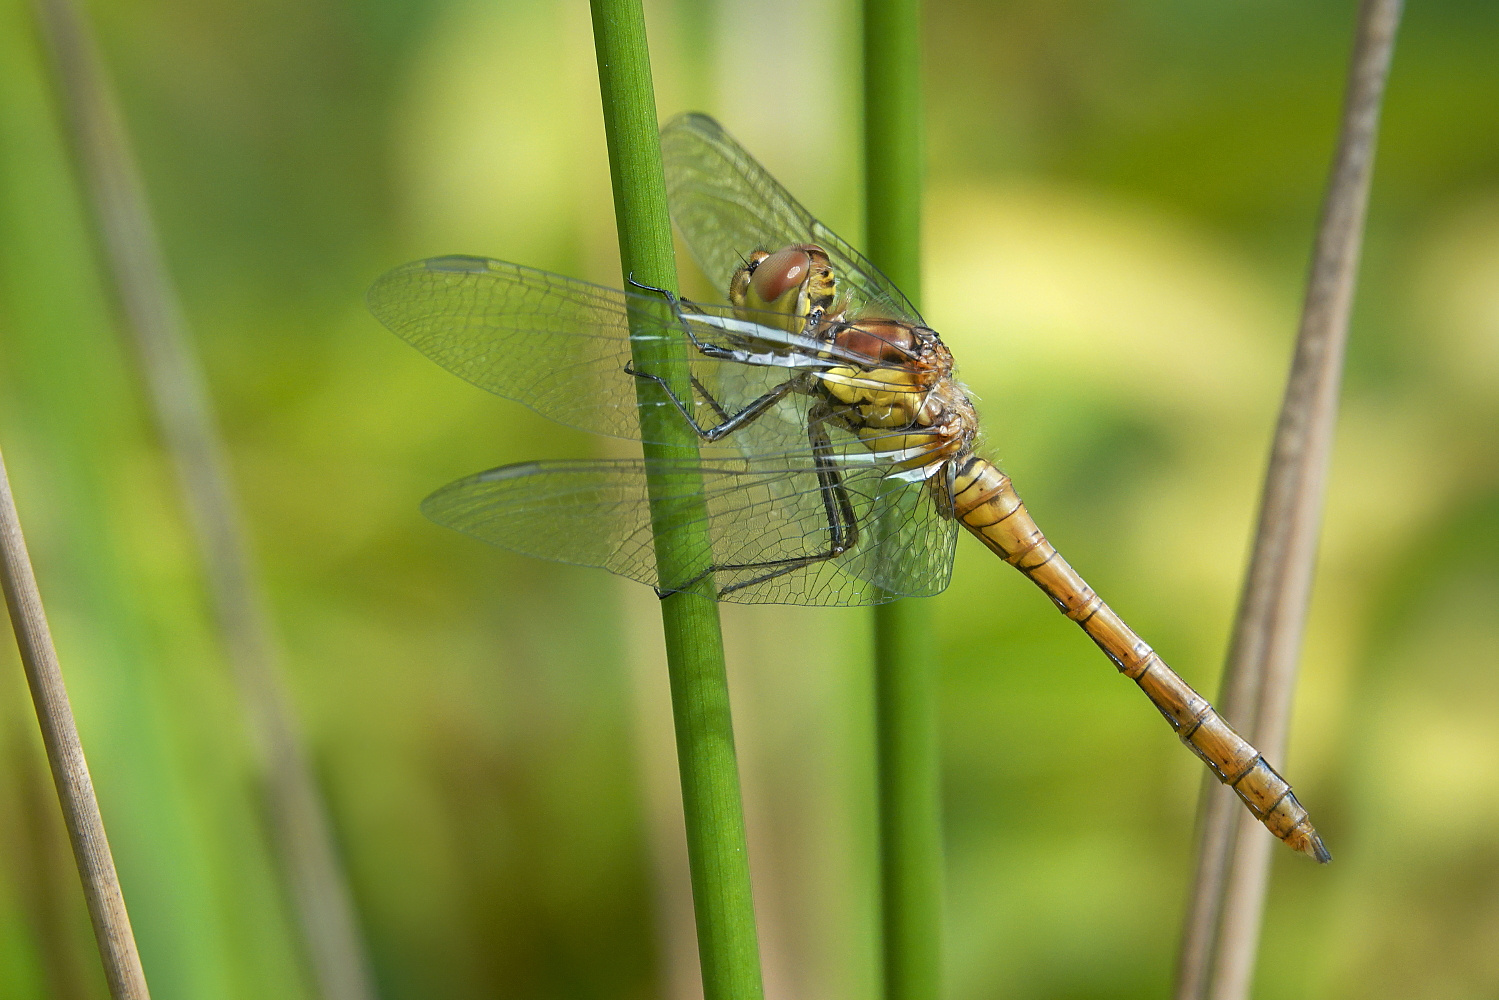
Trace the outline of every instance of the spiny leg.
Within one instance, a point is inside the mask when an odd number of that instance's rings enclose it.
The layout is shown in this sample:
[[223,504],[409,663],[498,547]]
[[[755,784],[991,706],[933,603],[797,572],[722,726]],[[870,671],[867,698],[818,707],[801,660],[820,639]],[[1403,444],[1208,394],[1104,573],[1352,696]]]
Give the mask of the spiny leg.
[[706,356],[721,360],[740,360],[743,353],[730,348],[700,340],[695,333],[681,299],[668,289],[653,286],[636,281],[631,273],[627,278],[628,283],[645,292],[660,295],[680,322],[683,331],[691,343],[698,351]]
[[719,590],[719,597],[782,576],[809,565],[838,557],[857,544],[858,528],[856,516],[837,467],[831,460],[831,442],[821,422],[826,413],[819,415],[819,407],[809,418],[808,434],[811,440],[819,483],[819,491],[827,514],[830,543],[827,551],[783,559],[713,565],[680,586],[668,591],[656,588],[658,596],[663,598],[672,592],[686,589],[705,577],[721,571],[767,569],[766,573]]
[[[840,554],[857,545],[858,533],[857,520],[837,466],[832,460],[832,444],[824,423],[831,412],[825,403],[813,408],[808,417],[808,436],[812,449],[825,509],[828,517],[832,548]],[[838,517],[840,513],[843,519],[841,527]]]
[[627,374],[657,383],[668,398],[699,437],[712,443],[746,426],[762,415],[792,391],[804,383],[803,376],[796,376],[774,387],[731,415],[694,377],[692,384],[721,419],[720,423],[710,428],[702,427],[691,413],[687,405],[673,390],[664,377],[639,371],[627,363],[624,369]]
[[695,375],[691,375],[690,381],[695,391],[713,410],[721,423],[730,420],[730,415]]
[[[720,422],[712,428],[704,428],[693,416],[688,406],[675,392],[664,377],[639,371],[628,361],[624,368],[626,374],[656,382],[697,434],[711,443],[749,424],[790,392],[805,383],[805,378],[800,376],[789,379],[760,396],[735,413],[730,414],[695,375],[690,376],[693,387],[719,418]],[[697,338],[678,297],[668,290],[638,282],[630,275],[629,283],[642,290],[661,295],[673,312],[681,320],[682,328],[692,345],[702,354],[715,359],[748,363],[746,352],[704,342]]]

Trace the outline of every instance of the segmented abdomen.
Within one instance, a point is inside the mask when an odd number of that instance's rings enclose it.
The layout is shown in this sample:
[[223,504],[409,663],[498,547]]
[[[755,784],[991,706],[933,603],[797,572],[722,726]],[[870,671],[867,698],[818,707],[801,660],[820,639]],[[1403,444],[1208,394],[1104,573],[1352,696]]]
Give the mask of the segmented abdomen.
[[1251,744],[1233,730],[1206,699],[1202,698],[1109,608],[1045,538],[1018,497],[1009,478],[988,461],[970,455],[957,460],[959,470],[952,484],[955,516],[995,552],[1026,575],[1096,642],[1124,674],[1134,680],[1170,723],[1182,741],[1210,767],[1221,782],[1231,786],[1255,817],[1287,845],[1324,863],[1332,859],[1289,785]]

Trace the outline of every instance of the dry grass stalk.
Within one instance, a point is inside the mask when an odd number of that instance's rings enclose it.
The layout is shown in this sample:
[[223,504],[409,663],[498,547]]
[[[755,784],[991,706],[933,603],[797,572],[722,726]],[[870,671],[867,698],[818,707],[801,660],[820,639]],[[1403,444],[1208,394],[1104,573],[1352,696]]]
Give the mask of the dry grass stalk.
[[149,1000],[149,993],[94,791],[3,462],[0,455],[0,579],[42,733],[44,745],[60,801],[111,994],[115,1000]]
[[[1320,222],[1293,363],[1266,476],[1254,548],[1224,678],[1223,713],[1272,759],[1284,759],[1292,698],[1315,561],[1348,327],[1367,207],[1380,108],[1402,6],[1401,0],[1363,0],[1359,9],[1349,81],[1336,153]],[[1228,792],[1214,784],[1207,788],[1198,869],[1185,930],[1176,991],[1176,1000],[1240,1000],[1248,994],[1256,955],[1272,842]]]
[[327,815],[281,682],[279,659],[265,610],[265,598],[254,571],[210,400],[167,269],[121,116],[86,21],[72,0],[36,0],[37,15],[49,53],[68,135],[93,212],[100,246],[126,325],[131,332],[156,419],[175,468],[212,596],[219,626],[257,750],[277,853],[302,929],[323,1000],[371,1000],[375,993],[347,884],[337,856]]

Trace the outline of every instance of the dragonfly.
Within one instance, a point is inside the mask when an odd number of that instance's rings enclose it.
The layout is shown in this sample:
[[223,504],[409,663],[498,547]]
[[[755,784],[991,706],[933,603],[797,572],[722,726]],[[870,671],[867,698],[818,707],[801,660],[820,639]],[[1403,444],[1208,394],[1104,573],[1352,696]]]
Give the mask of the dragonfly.
[[[599,567],[652,586],[663,596],[710,583],[720,600],[756,603],[860,605],[941,592],[950,580],[959,529],[965,529],[1039,587],[1155,705],[1180,739],[1276,838],[1323,863],[1332,858],[1288,782],[1102,600],[1045,538],[1006,474],[978,452],[979,420],[947,348],[902,292],[856,249],[815,218],[711,117],[691,112],[666,124],[661,139],[672,220],[703,272],[727,294],[728,304],[697,303],[642,284],[622,291],[506,262],[466,256],[439,257],[401,266],[378,279],[367,296],[372,313],[392,331],[452,373],[567,426],[660,446],[640,458],[525,462],[489,470],[441,487],[421,504],[435,522],[506,549],[548,560]],[[700,444],[693,454],[671,449],[686,427]],[[658,567],[700,562],[679,579],[663,579]]]

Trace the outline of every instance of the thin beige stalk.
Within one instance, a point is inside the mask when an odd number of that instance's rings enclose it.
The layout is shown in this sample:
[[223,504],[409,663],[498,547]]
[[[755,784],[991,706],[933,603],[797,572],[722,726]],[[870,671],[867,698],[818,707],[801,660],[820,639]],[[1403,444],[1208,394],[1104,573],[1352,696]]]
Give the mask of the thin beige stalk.
[[[1380,108],[1402,6],[1401,0],[1363,0],[1359,8],[1349,79],[1338,143],[1321,217],[1295,353],[1265,481],[1255,542],[1224,677],[1223,714],[1271,759],[1283,761],[1318,542],[1351,307],[1353,301],[1373,165]],[[1256,958],[1272,842],[1225,788],[1205,782],[1205,806],[1196,879],[1185,928],[1175,1000],[1242,1000],[1248,993]]]
[[209,396],[165,262],[121,116],[88,24],[72,0],[36,0],[35,8],[50,55],[56,87],[81,180],[92,206],[100,249],[135,348],[160,431],[173,461],[212,597],[218,624],[255,744],[280,864],[301,925],[323,1000],[372,1000],[375,992],[349,889],[337,856],[327,815],[280,677],[279,656],[265,609],[266,600],[254,571]]
[[54,779],[112,997],[116,1000],[149,1000],[149,993],[91,780],[18,517],[3,460],[0,455],[0,579],[42,733],[45,750]]

